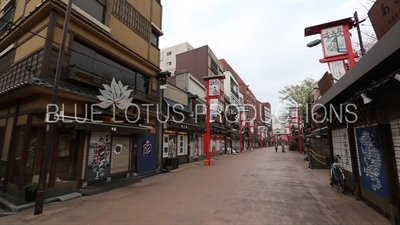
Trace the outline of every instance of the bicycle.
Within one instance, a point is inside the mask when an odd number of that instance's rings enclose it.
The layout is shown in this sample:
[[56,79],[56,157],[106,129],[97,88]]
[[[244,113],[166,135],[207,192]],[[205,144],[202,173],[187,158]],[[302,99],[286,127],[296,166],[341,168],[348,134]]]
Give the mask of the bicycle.
[[339,155],[335,155],[334,157],[334,161],[330,166],[330,184],[333,188],[333,184],[337,184],[339,189],[342,193],[344,193],[346,189],[346,185],[344,172],[340,163],[337,162],[342,159],[340,157]]

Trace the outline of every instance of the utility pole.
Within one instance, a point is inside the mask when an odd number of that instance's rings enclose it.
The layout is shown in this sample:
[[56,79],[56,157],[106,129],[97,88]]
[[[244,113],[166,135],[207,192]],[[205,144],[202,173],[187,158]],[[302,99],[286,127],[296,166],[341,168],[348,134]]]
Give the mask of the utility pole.
[[360,46],[361,56],[364,56],[365,55],[365,51],[362,39],[360,27],[360,23],[364,22],[366,20],[364,19],[363,21],[359,21],[358,15],[357,11],[355,11],[353,16],[354,16],[355,21],[355,25],[357,29],[359,41]]
[[[160,72],[157,76],[158,80],[158,89],[159,97],[158,101],[159,101],[157,106],[158,114],[162,114],[162,106],[164,95],[164,91],[167,87],[167,78],[171,76],[171,73],[168,71],[162,71],[164,72]],[[163,151],[163,132],[164,120],[162,121],[159,117],[159,115],[157,115],[157,125],[158,123],[157,130],[157,146],[158,151],[157,154],[159,170],[161,171],[163,168],[162,169]],[[166,119],[169,120],[169,118]]]
[[[54,122],[54,113],[46,112],[46,119],[48,119],[46,127],[46,138],[41,167],[40,172],[37,194],[34,210],[34,215],[42,214],[43,210],[45,190],[46,188],[47,174],[48,174],[50,158],[53,147],[53,142],[56,125]],[[68,0],[65,17],[62,36],[61,44],[58,57],[55,77],[53,89],[52,99],[50,112],[56,112],[56,107],[53,105],[57,104],[58,90],[60,79],[63,61],[65,45],[68,29],[69,24],[72,5],[72,0]]]

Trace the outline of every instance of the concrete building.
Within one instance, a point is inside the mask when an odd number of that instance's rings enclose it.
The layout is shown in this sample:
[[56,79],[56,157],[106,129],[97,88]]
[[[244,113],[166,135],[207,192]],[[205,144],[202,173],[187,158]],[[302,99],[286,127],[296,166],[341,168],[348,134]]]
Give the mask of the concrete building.
[[[145,103],[156,104],[160,56],[158,45],[159,38],[162,34],[162,6],[159,0],[137,1],[130,0],[120,1],[73,0],[72,10],[67,37],[58,95],[59,118],[79,118],[84,123],[78,123],[75,119],[70,123],[58,122],[54,137],[55,143],[51,153],[51,161],[47,182],[46,196],[70,192],[100,182],[111,181],[120,177],[140,175],[158,171],[158,163],[155,128],[157,124],[157,114],[141,107],[123,112],[110,104],[103,104],[101,108],[96,106],[99,102],[99,88],[103,89],[105,84],[131,91],[132,103],[140,106]],[[24,184],[38,181],[44,145],[47,136],[46,131],[45,116],[51,99],[62,33],[67,1],[63,0],[22,1],[8,0],[0,0],[0,18],[11,22],[0,22],[0,169],[3,191],[16,196],[22,196]],[[86,119],[88,110],[95,111],[94,118]],[[115,119],[124,121],[116,125]],[[95,119],[104,123],[94,123]],[[150,119],[140,118],[140,114],[145,117]]]
[[226,106],[225,109],[226,111],[230,111],[230,113],[233,117],[229,120],[233,121],[230,123],[231,127],[231,145],[234,150],[238,150],[239,148],[239,119],[238,115],[240,102],[239,99],[239,86],[237,82],[232,73],[228,70],[224,72],[226,78],[224,82],[224,86],[225,94],[229,99],[229,106]]
[[160,59],[160,68],[164,71],[170,71],[172,76],[176,75],[175,74],[176,66],[176,55],[183,53],[187,51],[193,50],[194,48],[192,45],[187,42],[185,42],[169,47],[165,48],[161,50]]
[[[219,63],[218,59],[209,46],[205,45],[176,55],[176,74],[191,72],[189,74],[205,86],[204,76],[208,76],[222,74],[223,71]],[[225,153],[229,144],[226,143],[227,138],[230,137],[230,131],[226,127],[225,115],[230,112],[224,111],[225,105],[225,98],[221,97],[220,99],[212,99],[210,103],[212,125],[210,149],[211,149],[213,155],[217,155]],[[179,78],[170,78],[169,81],[176,86],[179,82]],[[224,79],[221,86],[221,96],[224,96]],[[189,88],[188,92],[192,92]]]
[[[245,101],[247,94],[242,88],[246,85],[242,79],[239,75],[231,66],[225,59],[219,59],[220,63],[222,68],[223,68],[223,71],[229,71],[232,75],[238,86],[238,94],[240,106],[246,104],[246,101]],[[242,120],[243,118],[244,122],[242,125],[242,141],[243,141],[242,145],[244,149],[248,149],[250,145],[250,123],[246,121],[250,118],[253,118],[249,116],[250,108],[249,110],[248,108],[249,112],[242,112]]]
[[205,100],[205,88],[204,84],[189,73],[176,73],[175,76],[172,76],[168,78],[168,82],[169,82],[179,88],[189,92],[198,96],[200,99]]
[[273,136],[273,126],[272,121],[271,104],[268,102],[262,102],[261,105],[260,113],[262,118],[262,122],[264,126],[266,143],[268,146],[272,146],[274,141]]
[[195,105],[200,103],[197,95],[190,93],[171,84],[169,84],[167,89],[164,89],[164,98],[162,103],[163,114],[168,116],[168,118],[174,118],[163,124],[163,164],[166,166],[175,166],[186,163],[196,161],[200,158],[202,158],[203,150],[202,136],[205,132],[205,123],[204,116],[195,117]]

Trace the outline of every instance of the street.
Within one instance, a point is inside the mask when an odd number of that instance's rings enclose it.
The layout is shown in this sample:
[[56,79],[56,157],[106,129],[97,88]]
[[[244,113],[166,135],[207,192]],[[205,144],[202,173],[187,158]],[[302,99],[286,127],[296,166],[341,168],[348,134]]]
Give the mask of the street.
[[212,159],[212,165],[208,167],[203,166],[203,161],[182,165],[179,169],[144,179],[139,183],[100,194],[91,196],[87,196],[65,202],[46,205],[43,214],[38,216],[33,216],[33,208],[18,214],[1,218],[1,224],[144,224],[303,224],[359,225],[376,224],[388,225],[390,222],[360,201],[356,201],[351,194],[344,195],[337,192],[337,186],[330,187],[328,181],[328,170],[307,169],[308,163],[303,160],[303,155],[295,152],[276,153],[274,147],[257,149],[236,155],[223,155]]

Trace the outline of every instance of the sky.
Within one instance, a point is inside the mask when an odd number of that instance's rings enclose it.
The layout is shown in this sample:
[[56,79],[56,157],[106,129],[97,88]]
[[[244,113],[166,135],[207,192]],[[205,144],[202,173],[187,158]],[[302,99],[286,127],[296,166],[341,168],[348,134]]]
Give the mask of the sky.
[[[282,89],[287,85],[296,84],[307,77],[311,77],[315,80],[319,80],[328,69],[328,65],[318,62],[322,55],[322,49],[321,45],[311,48],[306,47],[307,43],[320,38],[319,35],[304,37],[304,28],[332,21],[350,17],[357,11],[360,19],[367,18],[367,9],[372,5],[369,0],[321,0],[317,1],[305,0],[280,1],[264,0],[162,0],[163,10],[163,20],[162,29],[164,34],[160,39],[160,45],[161,49],[184,42],[188,42],[195,48],[208,45],[219,59],[224,58],[242,78],[261,102],[270,102],[272,107],[272,114],[277,115],[281,108],[278,91]],[[360,29],[370,33],[374,33],[371,24],[368,19]],[[353,39],[357,38],[357,33],[355,29],[351,31]]]

